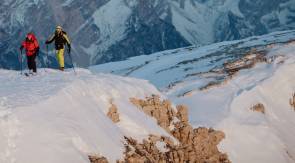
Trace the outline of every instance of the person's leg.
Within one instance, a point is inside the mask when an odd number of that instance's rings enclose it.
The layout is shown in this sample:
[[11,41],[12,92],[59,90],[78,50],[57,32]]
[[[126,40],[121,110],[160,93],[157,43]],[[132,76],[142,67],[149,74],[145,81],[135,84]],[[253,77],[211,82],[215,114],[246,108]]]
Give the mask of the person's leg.
[[63,72],[64,68],[64,49],[59,49],[61,50],[57,50],[57,59],[59,64],[60,70],[62,70]]
[[27,56],[27,61],[28,69],[31,70],[32,70],[32,60],[31,56]]
[[35,61],[36,57],[36,55],[35,53],[32,57],[32,68],[34,73],[37,73],[36,60]]

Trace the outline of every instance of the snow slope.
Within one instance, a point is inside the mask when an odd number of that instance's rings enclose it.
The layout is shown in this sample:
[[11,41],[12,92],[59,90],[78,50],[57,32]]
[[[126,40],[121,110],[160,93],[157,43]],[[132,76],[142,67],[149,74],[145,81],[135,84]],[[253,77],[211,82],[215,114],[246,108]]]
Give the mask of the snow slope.
[[[155,120],[148,117],[129,102],[129,97],[143,98],[152,94],[160,94],[154,86],[150,85],[147,81],[117,76],[100,74],[94,75],[90,71],[82,69],[78,69],[78,76],[70,71],[63,73],[49,69],[40,69],[38,75],[33,77],[28,78],[24,76],[20,76],[17,71],[0,70],[0,115],[0,162],[3,163],[66,163],[64,162],[76,163],[89,162],[88,157],[89,154],[99,154],[105,156],[109,161],[113,162],[117,159],[122,158],[124,147],[124,136],[132,137],[141,140],[151,134],[170,136],[163,129],[158,126]],[[121,121],[115,125],[106,115],[111,105],[110,100],[117,106]]]
[[[190,122],[195,126],[203,126],[216,128],[225,132],[226,138],[221,144],[220,148],[224,152],[228,153],[229,157],[232,162],[245,163],[249,162],[258,163],[295,162],[295,143],[294,139],[295,131],[295,113],[288,101],[295,91],[295,43],[290,41],[295,39],[294,31],[285,31],[263,36],[250,38],[238,41],[220,43],[198,48],[199,47],[190,47],[157,53],[150,56],[141,56],[132,58],[126,61],[110,63],[89,68],[93,71],[100,72],[107,72],[146,79],[158,87],[162,92],[165,95],[176,104],[185,104],[189,106],[189,114]],[[226,82],[208,89],[200,90],[204,85],[214,82],[226,80],[229,76],[215,71],[223,68],[225,63],[239,60],[250,52],[255,53],[254,49],[263,52],[268,60],[273,60],[273,62],[267,62],[257,63],[253,68],[241,70]],[[250,108],[259,103],[263,104],[265,108],[265,114],[250,110]]]
[[[252,162],[295,162],[295,143],[294,139],[295,131],[295,112],[289,104],[289,100],[295,91],[295,58],[294,58],[295,44],[289,46],[276,48],[270,54],[280,54],[288,56],[284,60],[285,64],[281,65],[274,64],[270,65],[259,64],[253,69],[244,71],[239,74],[237,78],[230,82],[225,86],[210,91],[211,97],[215,95],[215,99],[223,100],[224,99],[231,99],[226,104],[225,110],[228,109],[224,117],[217,126],[226,133],[227,138],[220,147],[224,150],[228,151],[233,162],[245,162],[245,160]],[[265,107],[265,115],[251,111],[249,108],[258,103],[262,103]],[[223,91],[228,93],[221,93],[217,94],[213,91]],[[225,97],[230,92],[231,96]],[[198,99],[195,104],[200,103]],[[193,99],[197,99],[196,95]],[[242,157],[239,153],[243,153]],[[254,150],[256,152],[250,152]],[[201,92],[198,96],[202,94]],[[191,113],[195,115],[196,113]]]
[[[234,41],[223,42],[201,47],[195,46],[160,52],[150,55],[143,55],[130,58],[127,60],[119,62],[112,62],[95,66],[91,66],[90,69],[94,71],[107,73],[111,73],[119,75],[140,78],[148,80],[158,88],[163,91],[166,90],[169,85],[181,82],[186,82],[191,80],[200,79],[193,74],[207,72],[214,68],[222,67],[224,62],[234,60],[242,57],[253,48],[263,48],[270,44],[283,42],[287,42],[295,39],[295,30],[290,31],[283,31],[261,36],[251,37],[246,39]],[[203,82],[198,84],[202,86]]]

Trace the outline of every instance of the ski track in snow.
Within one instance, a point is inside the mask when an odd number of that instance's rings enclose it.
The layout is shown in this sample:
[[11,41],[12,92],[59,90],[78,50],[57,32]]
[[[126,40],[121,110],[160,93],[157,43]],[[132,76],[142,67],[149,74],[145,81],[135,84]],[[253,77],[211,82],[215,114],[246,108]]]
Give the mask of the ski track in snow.
[[[38,76],[28,77],[24,76],[26,75],[13,75],[7,78],[8,73],[6,74],[2,74],[0,77],[0,81],[2,81],[6,80],[6,82],[2,83],[3,85],[0,89],[0,97],[2,97],[1,104],[1,106],[7,109],[11,108],[15,108],[21,106],[29,105],[33,105],[42,99],[48,98],[49,96],[49,92],[52,92],[57,91],[63,87],[60,85],[54,85],[49,83],[52,82],[56,82],[55,79],[51,80],[43,74],[38,74]],[[42,85],[38,84],[43,80],[48,80],[48,84],[46,85]],[[38,80],[32,80],[32,78],[38,78]],[[15,72],[15,74],[17,74],[20,72]],[[48,89],[44,89],[45,86]]]
[[[11,163],[15,163],[16,160],[13,155],[16,149],[16,142],[19,136],[21,136],[21,125],[19,122],[18,117],[12,114],[13,108],[23,107],[33,105],[37,103],[50,97],[50,93],[59,91],[66,83],[58,85],[50,84],[52,82],[57,82],[54,78],[50,81],[51,78],[47,76],[45,72],[41,72],[36,76],[26,77],[23,73],[22,76],[19,72],[3,71],[1,70],[0,80],[2,84],[0,88],[0,128],[2,129],[6,128],[8,131],[4,132],[3,131],[4,135],[0,135],[0,139],[5,142],[7,148],[4,151],[4,153],[0,153],[0,162]],[[41,84],[44,80],[48,81],[46,86]],[[49,69],[45,71],[50,71]]]

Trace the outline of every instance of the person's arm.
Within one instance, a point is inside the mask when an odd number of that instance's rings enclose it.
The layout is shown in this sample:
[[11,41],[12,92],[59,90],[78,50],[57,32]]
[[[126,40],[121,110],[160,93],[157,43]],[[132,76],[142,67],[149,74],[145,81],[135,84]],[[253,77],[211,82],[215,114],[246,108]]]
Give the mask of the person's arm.
[[70,45],[71,44],[70,40],[66,34],[63,34],[64,39],[65,38],[67,45]]
[[48,40],[46,40],[45,44],[49,44],[53,42],[54,41],[56,36],[55,35],[54,33]]
[[40,47],[39,49],[39,44],[37,39],[34,39],[34,43],[33,41],[36,51],[35,53],[36,55],[37,57],[39,55],[39,51]]
[[64,39],[66,40],[66,45],[67,43],[69,54],[71,51],[71,44],[70,40],[66,34],[63,34]]
[[37,48],[39,48],[39,44],[37,39],[35,39],[34,42],[34,46]]
[[41,48],[37,47],[36,50],[36,52],[35,53],[37,57],[39,54],[39,49]]
[[37,38],[34,42],[34,44],[36,48],[36,53],[35,51],[37,57],[39,54],[39,48],[40,50],[39,44],[37,40]]

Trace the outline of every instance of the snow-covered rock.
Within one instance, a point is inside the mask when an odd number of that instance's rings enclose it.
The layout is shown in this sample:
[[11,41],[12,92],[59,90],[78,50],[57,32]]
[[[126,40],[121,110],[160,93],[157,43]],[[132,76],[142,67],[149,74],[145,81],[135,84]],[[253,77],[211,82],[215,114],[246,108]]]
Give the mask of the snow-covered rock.
[[[201,47],[193,46],[160,52],[150,55],[143,55],[130,58],[127,60],[119,62],[112,62],[95,66],[91,66],[90,69],[98,72],[111,73],[119,75],[140,78],[148,80],[158,88],[161,90],[166,90],[173,86],[187,82],[191,80],[199,79],[199,75],[203,75],[207,76],[207,80],[199,81],[197,83],[192,82],[200,87],[210,81],[216,81],[215,76],[210,78],[209,73],[205,74],[203,73],[214,71],[219,71],[218,69],[224,68],[224,63],[236,61],[244,57],[251,59],[251,56],[256,56],[255,52],[263,51],[268,47],[276,46],[274,45],[288,42],[295,39],[295,30],[285,31],[276,32],[266,35],[247,38],[242,40],[223,42]],[[178,93],[181,94],[184,90]]]
[[[125,61],[109,63],[92,67],[90,69],[97,72],[108,72],[125,76],[131,76],[148,80],[159,88],[162,92],[165,95],[176,104],[185,104],[189,106],[189,120],[195,126],[203,126],[216,128],[225,132],[226,137],[219,147],[224,152],[229,153],[229,159],[233,162],[245,163],[248,162],[260,163],[279,162],[294,162],[295,154],[295,142],[293,138],[295,131],[295,114],[293,104],[295,89],[295,54],[294,31],[286,31],[271,34],[259,37],[253,37],[238,41],[225,42],[202,47],[191,47],[161,52],[152,55],[135,57]],[[257,56],[263,56],[262,61],[254,64],[248,67],[240,66],[246,60],[253,60]],[[240,68],[233,74],[227,72],[225,67],[229,63],[237,64]],[[258,104],[262,104],[264,108],[261,112],[253,111],[253,107]],[[202,87],[210,85],[207,90]]]
[[0,82],[4,84],[0,85],[0,163],[71,163],[124,162],[138,162],[144,160],[152,162],[185,160],[183,162],[200,160],[204,162],[221,160],[226,163],[230,162],[226,153],[219,151],[217,145],[225,138],[224,132],[206,128],[193,128],[188,121],[187,107],[180,105],[176,107],[162,95],[157,89],[145,80],[102,74],[93,74],[89,70],[79,69],[75,72],[68,70],[64,72],[50,69],[40,69],[37,75],[27,77],[19,72],[6,70],[0,70]]

